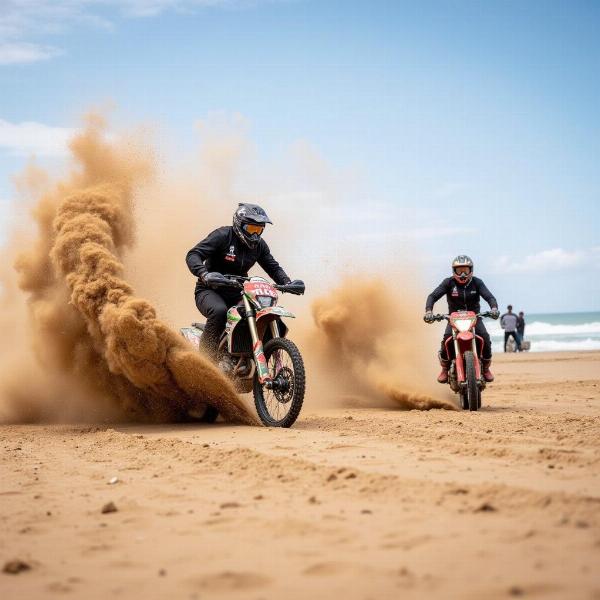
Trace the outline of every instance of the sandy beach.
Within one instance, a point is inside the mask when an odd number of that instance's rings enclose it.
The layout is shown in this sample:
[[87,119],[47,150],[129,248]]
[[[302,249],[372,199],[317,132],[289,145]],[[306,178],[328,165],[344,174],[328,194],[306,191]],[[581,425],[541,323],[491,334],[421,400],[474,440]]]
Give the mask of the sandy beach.
[[[6,599],[63,597],[84,598],[242,598],[246,599],[315,598],[377,599],[382,598],[600,598],[600,353],[504,355],[495,360],[496,382],[485,391],[482,412],[408,411],[371,408],[322,408],[308,390],[307,406],[291,431],[228,425],[13,425],[0,427],[0,563],[24,561],[20,573],[0,573],[0,596]],[[7,570],[20,570],[15,562]]]

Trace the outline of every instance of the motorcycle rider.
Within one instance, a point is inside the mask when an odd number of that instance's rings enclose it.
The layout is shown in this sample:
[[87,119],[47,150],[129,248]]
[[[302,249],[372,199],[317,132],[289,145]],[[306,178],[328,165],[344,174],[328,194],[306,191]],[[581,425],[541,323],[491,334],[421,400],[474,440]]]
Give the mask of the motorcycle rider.
[[240,291],[229,287],[218,287],[227,285],[228,281],[223,274],[247,276],[249,271],[257,262],[273,280],[281,286],[292,282],[283,269],[271,254],[268,245],[261,236],[267,223],[273,224],[264,210],[256,204],[240,203],[234,214],[232,226],[223,226],[213,231],[186,254],[186,261],[189,271],[198,278],[195,288],[195,299],[197,308],[207,320],[199,345],[211,358],[216,359],[219,341],[226,324],[227,310],[240,301]]
[[[448,312],[467,311],[480,312],[480,296],[484,299],[491,307],[491,316],[496,319],[499,317],[498,303],[481,279],[473,276],[473,262],[467,255],[459,255],[452,262],[452,276],[443,280],[440,284],[427,298],[424,319],[427,323],[433,321],[433,308],[436,301],[446,294],[448,305]],[[491,341],[482,319],[478,319],[475,328],[475,333],[483,338],[482,361],[483,378],[488,382],[493,381],[494,377],[490,369],[492,357]],[[438,383],[447,383],[450,360],[447,354],[445,342],[452,334],[451,326],[448,322],[442,342],[439,358],[442,369],[437,379]]]

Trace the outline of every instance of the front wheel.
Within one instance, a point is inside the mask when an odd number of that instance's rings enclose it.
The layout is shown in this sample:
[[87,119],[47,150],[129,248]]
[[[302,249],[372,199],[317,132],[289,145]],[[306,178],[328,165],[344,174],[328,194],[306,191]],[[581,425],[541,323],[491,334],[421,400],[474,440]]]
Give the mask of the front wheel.
[[305,370],[302,357],[296,345],[290,340],[280,337],[271,339],[264,347],[264,352],[270,376],[274,386],[270,389],[260,383],[255,374],[253,391],[257,413],[264,425],[274,427],[291,427],[296,420],[302,407],[305,391]]
[[479,388],[476,376],[475,367],[475,361],[473,352],[469,351],[464,353],[466,384],[466,396],[470,412],[471,411],[477,411],[479,407],[480,397],[479,392]]

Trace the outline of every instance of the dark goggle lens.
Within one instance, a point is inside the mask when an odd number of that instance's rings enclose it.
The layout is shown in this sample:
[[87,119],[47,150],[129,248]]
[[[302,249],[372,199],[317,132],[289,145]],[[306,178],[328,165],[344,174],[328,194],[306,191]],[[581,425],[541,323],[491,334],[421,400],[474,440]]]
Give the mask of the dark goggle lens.
[[245,224],[243,227],[244,231],[250,235],[255,234],[261,235],[264,230],[264,226],[255,224]]

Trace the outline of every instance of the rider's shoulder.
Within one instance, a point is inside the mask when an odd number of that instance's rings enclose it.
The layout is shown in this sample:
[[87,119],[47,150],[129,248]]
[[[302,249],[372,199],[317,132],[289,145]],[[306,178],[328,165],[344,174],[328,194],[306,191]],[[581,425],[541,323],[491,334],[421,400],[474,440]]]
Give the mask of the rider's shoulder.
[[484,285],[484,283],[482,279],[478,277],[474,276],[472,278],[473,284],[474,282],[477,286],[481,285]]
[[232,226],[223,226],[213,230],[208,236],[210,238],[220,240],[225,240],[229,238],[233,230]]
[[260,253],[269,253],[270,249],[265,239],[261,237],[259,242],[258,247]]

